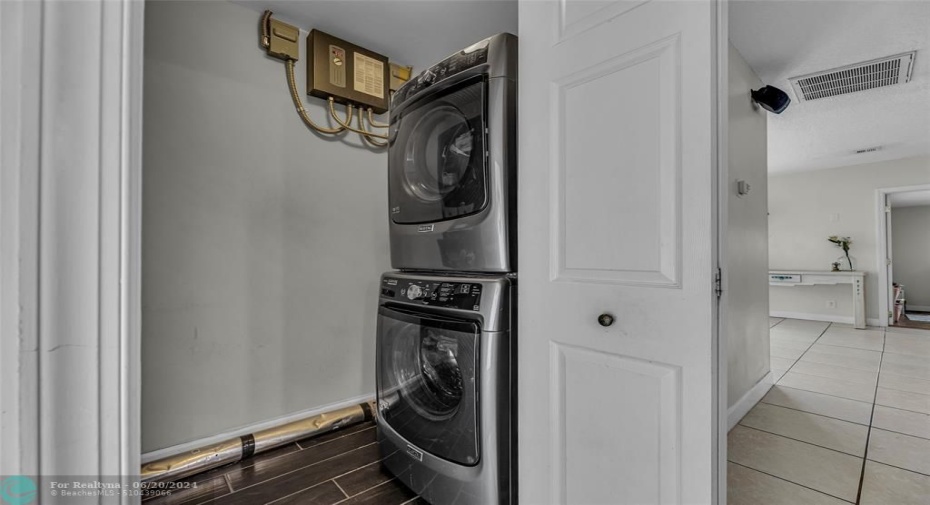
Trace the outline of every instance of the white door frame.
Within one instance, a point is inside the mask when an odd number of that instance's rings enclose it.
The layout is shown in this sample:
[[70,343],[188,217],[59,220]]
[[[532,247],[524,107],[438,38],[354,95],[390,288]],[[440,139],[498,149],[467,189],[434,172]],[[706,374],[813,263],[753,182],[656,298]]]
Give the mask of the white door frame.
[[729,33],[728,18],[729,0],[716,0],[716,31],[715,35],[716,53],[716,130],[713,137],[716,160],[716,173],[717,181],[713,196],[717,203],[714,226],[717,237],[714,254],[720,274],[721,291],[717,303],[716,326],[714,330],[716,347],[714,366],[716,372],[715,421],[718,429],[714,456],[716,469],[715,473],[714,494],[716,504],[723,505],[727,503],[728,407],[728,328],[726,324],[729,299],[728,290],[722,288],[726,286],[728,277],[726,248],[728,233],[729,164],[728,160],[729,118]]
[[879,318],[882,322],[881,326],[889,326],[892,318],[888,317],[889,312],[893,307],[891,281],[887,274],[888,256],[887,252],[889,248],[886,215],[886,202],[889,195],[896,193],[926,190],[930,190],[930,184],[876,189],[875,209],[876,225],[876,251],[879,292]]
[[[86,0],[82,2],[15,0],[0,3],[3,68],[16,70],[0,73],[2,120],[0,218],[4,231],[0,240],[0,351],[0,398],[6,411],[0,419],[0,474],[133,478],[140,469],[140,313],[141,135],[144,3],[136,0]],[[108,499],[106,503],[138,503],[137,496]]]

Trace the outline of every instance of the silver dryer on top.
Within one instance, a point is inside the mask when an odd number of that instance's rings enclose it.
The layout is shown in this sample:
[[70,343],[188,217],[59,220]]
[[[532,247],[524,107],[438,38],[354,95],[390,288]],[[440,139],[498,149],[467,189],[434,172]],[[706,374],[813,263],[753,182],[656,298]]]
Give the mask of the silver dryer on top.
[[390,234],[392,267],[401,270],[457,271],[506,273],[516,271],[516,36],[504,33],[483,40],[430,67],[399,89],[393,97],[390,114],[389,183]]

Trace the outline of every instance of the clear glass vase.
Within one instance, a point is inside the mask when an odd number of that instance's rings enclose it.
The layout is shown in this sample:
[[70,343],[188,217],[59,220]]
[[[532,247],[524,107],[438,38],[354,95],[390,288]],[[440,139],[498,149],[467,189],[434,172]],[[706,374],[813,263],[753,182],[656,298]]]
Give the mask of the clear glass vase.
[[839,263],[839,271],[851,271],[855,270],[856,262],[855,257],[851,256],[842,255],[835,260],[835,262]]

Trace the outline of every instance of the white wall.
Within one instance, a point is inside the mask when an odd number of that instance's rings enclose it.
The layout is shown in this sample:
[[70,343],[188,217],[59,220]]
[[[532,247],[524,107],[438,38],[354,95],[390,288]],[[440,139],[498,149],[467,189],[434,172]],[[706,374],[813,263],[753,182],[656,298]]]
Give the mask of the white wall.
[[[356,134],[341,140],[317,136],[302,125],[288,95],[283,62],[267,57],[258,46],[258,12],[225,2],[147,2],[145,15],[143,285],[143,374],[142,413],[144,453],[250,424],[374,392],[375,332],[379,274],[390,269],[386,209],[386,154],[360,148]],[[313,118],[325,122],[319,100],[308,105]],[[304,90],[304,57],[296,69],[300,88]]]
[[930,310],[930,206],[894,207],[891,215],[892,227],[892,252],[894,281],[904,285],[908,309]]
[[[764,85],[734,47],[729,45],[729,189],[727,197],[728,221],[726,254],[728,299],[726,310],[728,365],[728,405],[733,406],[769,372],[768,291],[765,273],[768,265],[767,210],[767,120],[765,111],[754,106],[750,99],[750,90]],[[745,180],[752,187],[748,195],[738,196],[736,190],[736,180]]]
[[[821,170],[774,175],[769,178],[769,263],[771,269],[798,270],[830,270],[831,264],[844,252],[826,240],[829,235],[851,236],[853,242],[850,253],[854,260],[854,269],[866,272],[866,312],[873,325],[878,317],[879,288],[877,284],[875,189],[930,183],[930,157],[917,157],[884,162]],[[852,318],[851,291],[847,285],[809,287],[770,287],[770,311],[806,314],[819,318]],[[838,306],[833,310],[826,307],[827,300],[835,300]]]

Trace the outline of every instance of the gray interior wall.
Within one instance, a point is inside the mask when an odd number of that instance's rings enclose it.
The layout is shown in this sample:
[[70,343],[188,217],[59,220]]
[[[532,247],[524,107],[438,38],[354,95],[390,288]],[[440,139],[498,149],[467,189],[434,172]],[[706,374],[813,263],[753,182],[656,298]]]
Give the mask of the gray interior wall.
[[[258,13],[238,4],[212,2],[146,2],[145,22],[142,373],[142,452],[146,452],[221,433],[238,427],[374,392],[375,326],[379,274],[390,269],[386,214],[386,154],[359,148],[356,134],[341,140],[319,137],[305,128],[296,115],[287,90],[283,63],[265,56],[257,41]],[[324,111],[315,100],[307,106],[313,117],[322,121]],[[304,57],[296,70],[300,88],[304,88]]]
[[894,207],[891,214],[892,227],[892,252],[894,281],[904,285],[907,307],[917,310],[930,310],[930,206]]
[[[769,248],[770,268],[774,270],[805,270],[826,271],[844,252],[826,239],[831,235],[848,236],[853,240],[850,251],[856,270],[865,272],[865,305],[869,324],[883,324],[878,312],[878,302],[883,290],[878,284],[878,260],[876,256],[877,212],[876,189],[899,187],[930,183],[930,157],[916,157],[889,161],[828,169],[772,175],[769,180]],[[770,308],[773,314],[788,314],[822,320],[840,317],[851,318],[853,313],[850,285],[793,287],[775,286],[770,287]],[[836,301],[836,308],[826,307],[829,301]]]
[[[766,273],[768,266],[767,199],[767,112],[754,106],[750,99],[750,89],[757,89],[764,85],[735,48],[729,45],[729,142],[728,157],[729,177],[727,210],[728,220],[726,253],[728,302],[726,309],[728,368],[728,405],[732,406],[769,372],[768,289]],[[747,195],[737,196],[736,185],[738,179],[750,183],[751,189]]]

